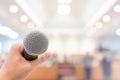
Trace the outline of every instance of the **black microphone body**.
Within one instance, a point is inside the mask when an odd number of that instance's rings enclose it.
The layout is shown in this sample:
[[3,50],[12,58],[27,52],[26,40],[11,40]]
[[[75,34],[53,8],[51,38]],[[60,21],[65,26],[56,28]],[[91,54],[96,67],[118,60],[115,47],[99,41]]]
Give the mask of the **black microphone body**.
[[38,56],[34,56],[30,55],[23,49],[22,55],[26,60],[30,61],[34,60],[38,58]]
[[47,50],[48,46],[48,42],[49,44],[48,39],[45,34],[44,34],[39,31],[33,31],[29,33],[28,33],[24,39],[23,41],[24,47],[23,52],[22,50],[22,55],[26,60],[30,61],[34,60],[38,58],[38,54],[39,55],[43,53]]

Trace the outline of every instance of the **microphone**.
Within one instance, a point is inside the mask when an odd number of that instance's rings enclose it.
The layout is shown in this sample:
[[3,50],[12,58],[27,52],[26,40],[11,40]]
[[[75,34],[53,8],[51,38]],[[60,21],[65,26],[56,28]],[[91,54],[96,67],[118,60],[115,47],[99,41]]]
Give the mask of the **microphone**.
[[38,55],[43,53],[47,50],[49,42],[48,43],[48,38],[46,37],[47,36],[42,33],[42,32],[35,30],[37,31],[33,31],[27,34],[24,39],[23,41],[24,47],[22,54],[22,55],[26,60],[30,61],[34,60],[38,58]]

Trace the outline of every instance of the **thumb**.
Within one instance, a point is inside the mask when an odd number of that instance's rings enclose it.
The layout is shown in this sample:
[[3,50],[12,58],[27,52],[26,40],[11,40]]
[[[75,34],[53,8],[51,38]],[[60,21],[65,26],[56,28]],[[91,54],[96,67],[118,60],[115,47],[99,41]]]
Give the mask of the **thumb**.
[[13,44],[11,48],[10,53],[9,55],[12,56],[22,57],[20,53],[22,52],[23,48],[23,44],[21,43],[17,43]]
[[52,53],[48,52],[46,52],[38,56],[38,59],[31,62],[35,65],[37,65],[44,62],[52,57]]

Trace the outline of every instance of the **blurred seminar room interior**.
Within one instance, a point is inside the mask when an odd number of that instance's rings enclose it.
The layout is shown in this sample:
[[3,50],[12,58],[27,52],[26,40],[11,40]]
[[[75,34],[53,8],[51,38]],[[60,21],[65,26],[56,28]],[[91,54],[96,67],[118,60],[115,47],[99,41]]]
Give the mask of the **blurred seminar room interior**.
[[53,54],[53,57],[47,61],[39,65],[39,66],[36,70],[31,73],[27,80],[120,80],[120,0],[0,0],[0,68],[6,59],[12,44],[16,42],[22,42],[26,34],[33,30],[39,30],[47,34],[49,41],[49,46],[47,50]]

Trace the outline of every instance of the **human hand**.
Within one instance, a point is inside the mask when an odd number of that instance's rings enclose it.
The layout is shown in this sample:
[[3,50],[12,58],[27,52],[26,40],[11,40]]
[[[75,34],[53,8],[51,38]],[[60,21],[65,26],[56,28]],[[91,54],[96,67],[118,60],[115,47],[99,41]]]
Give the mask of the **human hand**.
[[52,55],[51,53],[47,53],[47,52],[40,55],[39,55],[38,59],[31,61],[27,61],[21,54],[23,50],[23,44],[21,43],[17,43],[13,45],[10,51],[10,54],[9,54],[7,59],[3,66],[2,67],[0,71],[0,80],[25,80],[32,71],[37,68],[39,64],[42,63],[50,58]]

